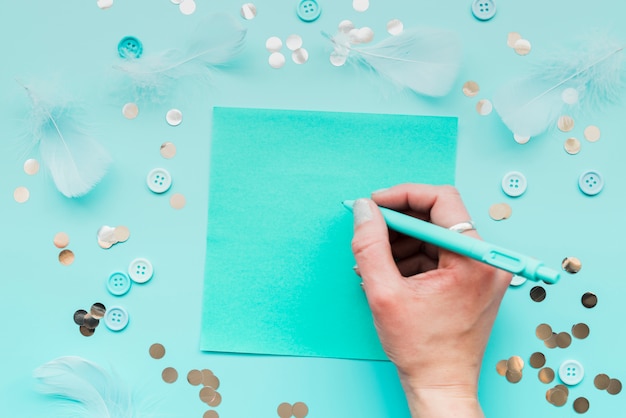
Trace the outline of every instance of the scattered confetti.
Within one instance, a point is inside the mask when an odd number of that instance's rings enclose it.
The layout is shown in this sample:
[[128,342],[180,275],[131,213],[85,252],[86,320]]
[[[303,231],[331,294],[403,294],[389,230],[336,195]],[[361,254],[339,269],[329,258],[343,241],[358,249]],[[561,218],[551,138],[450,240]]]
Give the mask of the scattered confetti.
[[113,6],[113,0],[97,0],[97,6],[101,9],[107,9]]
[[185,15],[190,15],[196,12],[196,4],[194,0],[183,0],[179,5],[179,9],[182,14]]
[[169,159],[173,158],[176,154],[176,146],[171,142],[165,142],[161,145],[160,149],[160,153],[163,158]]
[[59,261],[62,265],[68,266],[72,264],[73,263],[75,259],[75,255],[72,251],[68,249],[65,249],[60,252],[58,257]]
[[303,42],[302,38],[298,35],[297,34],[293,34],[288,36],[285,42],[286,46],[289,50],[294,51],[302,47],[303,43]]
[[272,36],[266,40],[266,45],[265,43],[266,48],[270,53],[275,52],[279,52],[281,49],[283,44],[281,39],[275,36]]
[[581,262],[578,258],[574,257],[568,257],[564,258],[561,264],[563,270],[569,273],[573,274],[577,273],[581,270],[582,266]]
[[580,141],[576,138],[571,137],[566,140],[564,144],[564,148],[567,153],[571,155],[574,155],[579,153],[581,149],[581,145]]
[[38,173],[40,166],[39,162],[35,159],[29,159],[25,161],[23,168],[25,173],[29,175],[34,175]]
[[530,53],[531,49],[531,45],[529,41],[525,39],[517,39],[519,40],[515,41],[513,49],[517,54],[522,56],[527,55]]
[[599,140],[600,138],[600,130],[597,126],[592,125],[588,126],[584,129],[584,136],[587,141],[591,142],[595,142]]
[[511,206],[506,203],[497,203],[492,205],[489,209],[489,214],[492,219],[497,221],[507,219],[512,215],[512,210]]
[[353,0],[353,9],[358,12],[366,12],[369,7],[369,0]]
[[308,61],[308,51],[303,48],[299,48],[292,52],[292,60],[297,64],[302,64]]
[[75,311],[73,318],[74,323],[79,326],[79,332],[84,336],[90,336],[94,335],[96,329],[99,324],[101,319],[106,315],[106,307],[101,303],[97,302],[92,305],[89,312],[82,309]]
[[68,244],[69,246],[69,235],[64,232],[59,232],[54,236],[53,241],[54,245],[58,248],[61,249],[67,247]]
[[492,112],[493,108],[492,102],[490,100],[486,99],[480,99],[476,105],[476,109],[479,114],[484,116],[488,115]]
[[170,384],[175,382],[178,378],[178,373],[176,369],[172,367],[166,367],[162,372],[162,377],[163,381]]
[[243,18],[247,20],[251,20],[255,18],[257,14],[257,10],[255,5],[252,3],[247,3],[241,6],[240,13]]
[[402,33],[404,28],[403,23],[401,20],[397,19],[392,19],[387,23],[386,28],[388,33],[393,36],[398,35]]
[[124,117],[130,120],[134,119],[138,116],[139,110],[137,104],[133,103],[127,103],[123,106],[122,111],[122,113]]
[[471,80],[464,83],[463,88],[462,90],[464,95],[468,97],[473,97],[477,95],[480,89],[478,84],[474,81],[471,81]]
[[283,67],[285,63],[285,57],[282,53],[278,52],[273,52],[272,54],[271,52],[269,59],[268,58],[269,65],[273,68],[277,69]]
[[507,45],[509,48],[513,48],[515,47],[515,43],[521,39],[522,39],[522,36],[517,32],[510,32],[507,36]]
[[177,126],[181,124],[182,122],[182,113],[180,110],[176,109],[170,109],[166,114],[166,119],[167,123],[171,126]]
[[186,201],[185,196],[179,193],[174,193],[170,198],[170,206],[175,209],[179,210],[185,207]]
[[150,346],[149,351],[150,356],[154,359],[160,359],[164,357],[165,353],[165,349],[163,345],[159,343],[155,343]]
[[30,192],[29,192],[28,188],[24,187],[25,186],[20,186],[15,189],[13,194],[14,200],[18,203],[24,203],[28,201],[30,196]]
[[574,122],[573,118],[567,115],[564,115],[558,118],[557,125],[558,129],[562,131],[563,132],[567,132],[571,131],[574,127]]

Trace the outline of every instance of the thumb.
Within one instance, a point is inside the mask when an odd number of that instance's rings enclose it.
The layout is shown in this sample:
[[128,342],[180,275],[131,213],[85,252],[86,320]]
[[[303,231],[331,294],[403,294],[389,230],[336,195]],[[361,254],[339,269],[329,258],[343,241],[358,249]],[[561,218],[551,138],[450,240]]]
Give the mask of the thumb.
[[352,249],[358,266],[359,272],[365,286],[375,286],[394,279],[400,276],[392,255],[387,226],[378,207],[372,200],[363,198],[355,201],[353,206],[354,224],[354,233],[352,243]]

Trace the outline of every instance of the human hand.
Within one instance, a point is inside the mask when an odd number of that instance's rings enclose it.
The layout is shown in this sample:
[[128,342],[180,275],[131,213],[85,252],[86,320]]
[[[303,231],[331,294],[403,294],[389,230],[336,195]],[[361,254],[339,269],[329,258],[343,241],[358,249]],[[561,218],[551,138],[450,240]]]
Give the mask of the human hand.
[[[471,418],[484,416],[477,401],[477,384],[484,351],[502,298],[510,282],[510,274],[471,259],[433,246],[388,230],[377,205],[408,214],[444,227],[471,219],[456,189],[450,186],[437,186],[414,184],[404,184],[372,194],[372,199],[358,199],[353,206],[355,228],[352,246],[357,263],[357,272],[363,280],[363,285],[381,343],[390,360],[396,365],[413,417],[456,417]],[[463,233],[480,240],[476,230]]]

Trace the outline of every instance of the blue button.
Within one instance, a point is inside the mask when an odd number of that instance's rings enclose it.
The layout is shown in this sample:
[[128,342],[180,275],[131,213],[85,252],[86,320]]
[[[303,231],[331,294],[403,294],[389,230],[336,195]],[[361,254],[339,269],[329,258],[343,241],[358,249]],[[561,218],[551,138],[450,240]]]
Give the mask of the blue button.
[[108,328],[113,331],[121,331],[127,326],[129,321],[129,317],[127,311],[123,308],[119,306],[115,306],[108,309],[105,316],[105,323]]
[[504,175],[501,184],[501,186],[505,194],[511,197],[517,197],[521,195],[526,191],[527,187],[527,182],[525,176],[521,173],[516,171],[512,171]]
[[592,196],[596,195],[601,192],[604,186],[604,181],[602,175],[598,172],[594,170],[590,170],[583,172],[579,178],[579,187],[582,192],[587,195]]
[[110,293],[116,296],[121,296],[127,293],[130,289],[132,283],[129,277],[125,274],[121,272],[113,272],[109,277],[107,283],[107,288]]
[[121,58],[138,58],[142,55],[143,49],[142,43],[137,38],[130,36],[125,36],[118,44],[118,52]]
[[565,360],[561,365],[559,369],[559,376],[562,382],[568,386],[572,386],[576,385],[582,381],[584,377],[584,369],[581,363],[575,360]]
[[302,20],[306,22],[311,22],[316,20],[320,16],[321,12],[321,8],[315,0],[302,0],[299,4],[297,10],[298,17]]
[[170,188],[172,183],[172,179],[170,173],[166,170],[162,168],[155,168],[148,173],[146,180],[147,185],[151,191],[158,194],[166,192]]
[[472,4],[472,12],[475,18],[482,21],[490,20],[496,13],[496,6],[494,0],[474,0]]

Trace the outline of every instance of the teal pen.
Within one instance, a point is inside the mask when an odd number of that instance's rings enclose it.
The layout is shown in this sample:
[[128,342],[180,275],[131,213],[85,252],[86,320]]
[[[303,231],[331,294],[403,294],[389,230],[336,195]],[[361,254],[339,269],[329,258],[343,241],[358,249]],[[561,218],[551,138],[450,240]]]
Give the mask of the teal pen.
[[[436,225],[383,207],[379,207],[388,227],[406,235],[487,264],[534,281],[542,281],[552,284],[558,282],[561,273],[545,266],[541,261],[460,233]],[[347,200],[342,203],[351,212],[354,200]]]

